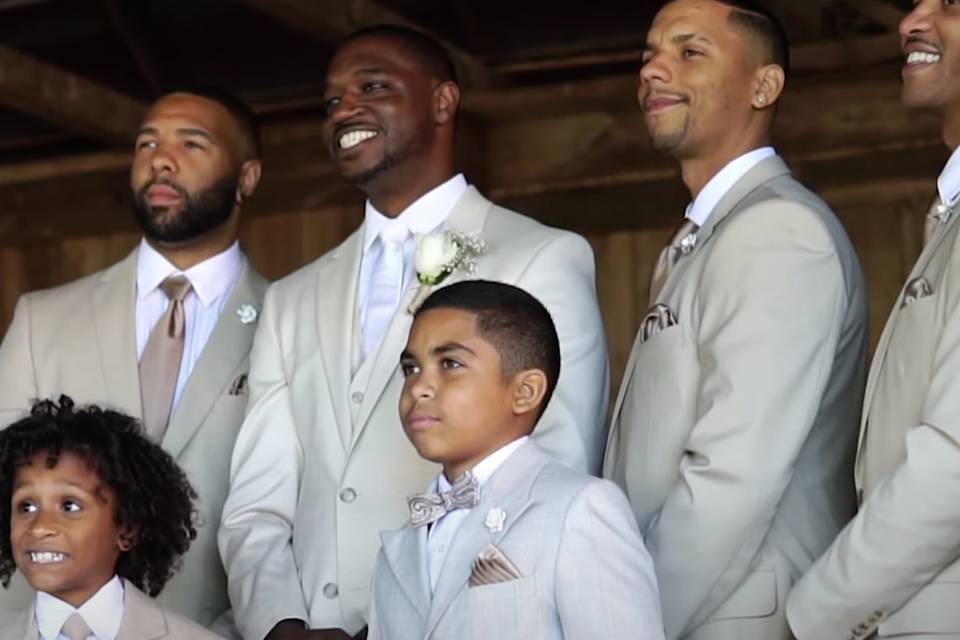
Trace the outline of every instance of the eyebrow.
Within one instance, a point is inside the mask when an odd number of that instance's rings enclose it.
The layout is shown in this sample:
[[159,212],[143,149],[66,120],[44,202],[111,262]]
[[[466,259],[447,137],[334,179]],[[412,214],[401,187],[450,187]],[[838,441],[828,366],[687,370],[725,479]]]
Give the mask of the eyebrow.
[[[692,41],[696,41],[713,47],[714,42],[709,38],[701,34],[687,33],[683,33],[671,37],[670,42],[676,45],[688,43]],[[649,52],[653,51],[657,48],[655,44],[648,42],[643,46],[643,52]]]
[[431,351],[435,355],[443,355],[455,351],[464,351],[472,355],[477,355],[474,351],[461,343],[455,342],[449,342],[436,347]]
[[[207,140],[213,144],[217,143],[209,133],[202,129],[187,127],[183,127],[175,130],[178,135],[185,136],[199,136]],[[155,127],[151,127],[142,127],[138,132],[137,137],[144,135],[157,135],[158,131]]]

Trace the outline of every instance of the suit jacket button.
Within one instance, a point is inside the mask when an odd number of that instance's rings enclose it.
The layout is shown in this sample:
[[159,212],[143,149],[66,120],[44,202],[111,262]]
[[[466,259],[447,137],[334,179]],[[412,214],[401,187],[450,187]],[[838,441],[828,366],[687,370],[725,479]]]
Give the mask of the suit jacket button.
[[334,583],[326,583],[322,589],[323,595],[329,599],[333,599],[337,597],[339,593],[338,586]]
[[363,393],[359,392],[355,392],[351,394],[351,399],[353,402],[358,404],[362,402],[364,397]]
[[342,490],[339,495],[341,500],[346,503],[351,503],[355,500],[357,496],[356,491],[349,487]]

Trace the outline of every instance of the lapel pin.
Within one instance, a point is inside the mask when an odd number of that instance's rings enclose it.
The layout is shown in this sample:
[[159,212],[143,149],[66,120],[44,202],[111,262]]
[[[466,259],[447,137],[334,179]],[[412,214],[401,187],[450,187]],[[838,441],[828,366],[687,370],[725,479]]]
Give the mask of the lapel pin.
[[491,533],[498,533],[503,531],[507,514],[502,508],[496,507],[489,510],[485,519],[485,525]]
[[258,312],[254,305],[250,304],[242,304],[237,308],[236,312],[242,324],[250,324],[257,320]]

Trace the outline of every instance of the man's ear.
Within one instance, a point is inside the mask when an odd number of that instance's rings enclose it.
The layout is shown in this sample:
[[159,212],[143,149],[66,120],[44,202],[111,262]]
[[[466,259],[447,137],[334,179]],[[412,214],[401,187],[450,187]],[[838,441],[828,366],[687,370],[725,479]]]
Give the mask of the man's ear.
[[452,121],[459,107],[460,99],[460,89],[458,85],[450,80],[439,84],[434,90],[434,119],[436,124],[445,124]]
[[519,372],[514,378],[513,411],[515,415],[522,415],[539,410],[547,391],[548,383],[545,373],[538,369],[532,369]]
[[240,205],[244,199],[253,195],[259,183],[261,177],[262,165],[260,159],[252,159],[244,162],[241,166],[240,173],[236,195],[236,204]]
[[783,68],[776,64],[769,64],[760,68],[757,72],[755,85],[751,103],[754,108],[758,110],[768,109],[776,103],[783,91],[785,84],[785,74]]

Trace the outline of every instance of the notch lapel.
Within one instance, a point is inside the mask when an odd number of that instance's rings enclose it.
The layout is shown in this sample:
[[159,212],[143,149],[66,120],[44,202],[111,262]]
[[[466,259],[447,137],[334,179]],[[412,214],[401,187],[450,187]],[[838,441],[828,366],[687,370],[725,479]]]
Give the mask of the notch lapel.
[[166,619],[161,609],[143,593],[128,581],[124,579],[124,611],[120,628],[117,635],[117,640],[154,640],[170,636]]
[[256,321],[244,325],[237,314],[237,309],[244,305],[251,305],[260,310],[267,283],[253,268],[244,255],[242,269],[234,289],[225,304],[215,327],[191,373],[179,403],[175,408],[162,441],[163,447],[176,459],[205,421],[215,403],[231,383],[238,366],[248,356],[257,325]]
[[390,530],[380,533],[384,554],[397,582],[422,620],[426,620],[429,612],[431,596],[426,564],[427,560],[427,549],[426,545],[427,527],[414,528],[406,527],[398,530]]
[[128,257],[102,273],[93,293],[93,311],[95,332],[103,377],[110,402],[117,408],[140,419],[142,411],[135,332],[136,269],[138,251],[134,250]]

